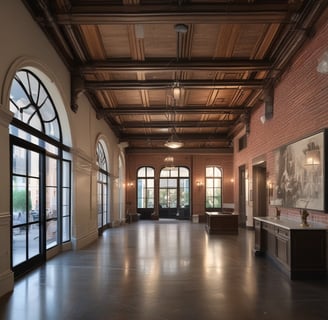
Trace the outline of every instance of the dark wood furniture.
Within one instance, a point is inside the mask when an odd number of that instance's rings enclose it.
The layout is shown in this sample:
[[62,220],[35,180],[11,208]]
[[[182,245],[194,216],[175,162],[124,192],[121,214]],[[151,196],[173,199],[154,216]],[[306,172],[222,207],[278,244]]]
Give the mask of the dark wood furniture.
[[206,231],[210,234],[238,234],[238,216],[239,215],[230,213],[210,212],[206,212],[205,214],[206,218],[205,227]]
[[126,218],[126,222],[129,223],[135,222],[139,221],[140,214],[136,213],[127,213]]
[[255,233],[255,255],[265,255],[272,259],[276,265],[290,277],[290,279],[315,278],[326,276],[326,237],[327,227],[322,224],[311,224],[307,227],[301,226],[301,221],[296,221],[283,218],[278,219],[273,217],[254,217]]

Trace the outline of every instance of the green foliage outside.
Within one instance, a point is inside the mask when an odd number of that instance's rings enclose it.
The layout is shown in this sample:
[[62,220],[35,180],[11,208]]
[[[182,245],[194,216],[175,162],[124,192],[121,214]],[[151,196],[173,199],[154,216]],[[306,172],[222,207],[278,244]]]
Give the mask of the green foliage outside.
[[28,208],[27,209],[26,207],[26,190],[24,189],[14,189],[13,192],[13,211],[16,212],[20,212],[18,211],[25,212],[26,212],[26,208],[28,212],[30,211],[32,207],[32,203],[30,194],[29,193],[28,200]]

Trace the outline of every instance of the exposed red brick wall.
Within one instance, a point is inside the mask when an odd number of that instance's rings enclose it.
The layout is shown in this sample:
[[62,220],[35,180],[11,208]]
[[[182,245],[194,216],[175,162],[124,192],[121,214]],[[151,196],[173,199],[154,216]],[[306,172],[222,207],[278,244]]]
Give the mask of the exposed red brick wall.
[[[238,177],[238,167],[245,164],[251,174],[252,163],[255,158],[263,155],[266,161],[268,175],[267,179],[274,179],[274,150],[283,145],[296,141],[314,133],[324,128],[328,128],[328,75],[321,74],[316,71],[319,58],[328,47],[328,22],[326,22],[313,38],[309,40],[305,47],[284,75],[279,84],[276,86],[274,96],[274,113],[273,118],[262,124],[260,118],[264,113],[264,104],[251,115],[250,129],[250,133],[248,137],[248,147],[240,152],[236,151],[234,158],[234,171],[235,177]],[[328,223],[328,216],[320,212],[310,212],[310,219]],[[291,209],[282,209],[282,213],[291,216],[299,216],[299,211]],[[238,189],[236,186],[235,191],[235,203],[238,211]],[[273,213],[273,208],[269,208],[269,212]],[[237,139],[235,139],[235,147],[237,143]]]

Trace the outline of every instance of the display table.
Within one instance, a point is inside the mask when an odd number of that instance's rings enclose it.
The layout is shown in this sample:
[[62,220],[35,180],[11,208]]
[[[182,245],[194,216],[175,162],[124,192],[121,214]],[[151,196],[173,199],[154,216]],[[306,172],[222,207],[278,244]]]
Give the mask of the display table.
[[323,224],[316,224],[312,223],[307,227],[301,226],[301,221],[296,221],[283,218],[278,219],[274,217],[254,217],[255,233],[255,255],[265,255],[272,259],[274,263],[292,279],[313,278],[321,277],[326,275],[326,238],[327,226]]
[[206,231],[210,234],[238,234],[238,214],[229,213],[211,212],[206,212],[205,214],[206,218],[205,227]]

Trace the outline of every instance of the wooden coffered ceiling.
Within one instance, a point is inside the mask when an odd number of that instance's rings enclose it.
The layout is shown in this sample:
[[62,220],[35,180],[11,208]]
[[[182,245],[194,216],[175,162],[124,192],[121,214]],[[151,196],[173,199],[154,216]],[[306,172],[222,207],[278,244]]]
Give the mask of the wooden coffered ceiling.
[[[252,110],[267,100],[268,104],[267,116],[270,117],[273,91],[279,79],[306,40],[315,33],[315,24],[327,7],[327,1],[315,0],[304,1],[298,0],[225,0],[124,0],[120,1],[88,0],[24,0],[25,4],[57,50],[72,74],[72,107],[75,112],[80,112],[76,97],[82,92],[88,97],[99,118],[104,118],[121,142],[127,142],[129,151],[163,151],[164,144],[174,131],[185,146],[180,150],[223,151],[231,150],[231,141],[234,135],[246,126],[248,131],[248,123]],[[173,88],[176,84],[180,87],[180,95],[174,99]],[[177,32],[177,25],[184,28],[183,32]]]

